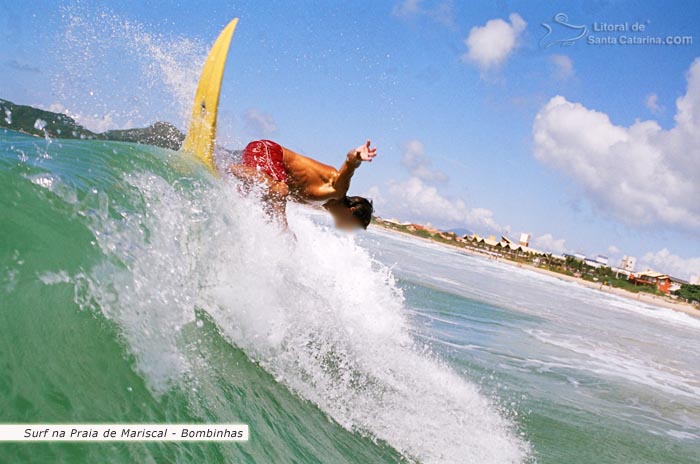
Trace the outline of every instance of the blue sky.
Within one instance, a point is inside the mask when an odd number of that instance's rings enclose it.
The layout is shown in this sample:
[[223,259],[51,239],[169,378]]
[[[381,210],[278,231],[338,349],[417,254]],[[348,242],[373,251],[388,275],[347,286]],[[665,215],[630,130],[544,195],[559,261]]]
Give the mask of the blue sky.
[[[201,2],[34,2],[31,11],[17,2],[0,1],[0,98],[65,111],[95,129],[141,125],[161,118],[183,126],[200,59],[230,17],[241,17],[231,50],[221,103],[220,138],[235,148],[254,138],[266,137],[337,166],[347,151],[369,137],[379,149],[379,159],[357,172],[352,193],[371,193],[380,215],[486,232],[532,232],[537,246],[559,252],[570,251],[608,255],[617,260],[623,253],[638,256],[646,265],[684,277],[700,274],[700,189],[695,181],[700,173],[700,154],[693,134],[700,131],[700,75],[691,72],[700,52],[696,21],[700,8],[695,2],[582,1],[578,2],[461,2],[445,0],[326,2],[205,1]],[[566,13],[570,25],[587,27],[587,36],[569,46],[542,47],[543,23],[554,24],[552,39],[567,39],[571,30],[553,22],[556,13]],[[630,37],[691,37],[692,43],[679,45],[595,45],[589,37]],[[645,31],[594,32],[594,24],[643,23]],[[683,113],[677,110],[676,101],[683,96]]]

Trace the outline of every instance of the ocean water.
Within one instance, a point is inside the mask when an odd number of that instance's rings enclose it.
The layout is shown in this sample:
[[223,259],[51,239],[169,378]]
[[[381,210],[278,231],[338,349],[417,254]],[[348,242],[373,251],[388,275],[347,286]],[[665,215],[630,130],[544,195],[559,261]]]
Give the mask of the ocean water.
[[533,449],[531,459],[545,463],[700,463],[700,366],[697,361],[700,350],[700,319],[583,287],[576,284],[410,238],[377,230],[360,240],[376,258],[391,267],[406,298],[406,309],[414,323],[410,333],[418,340],[424,340],[451,368],[479,386],[480,393],[496,399]]
[[523,462],[530,454],[530,445],[503,405],[413,335],[414,319],[391,270],[348,235],[340,235],[301,210],[291,216],[297,242],[268,222],[255,198],[242,198],[233,182],[218,182],[193,161],[176,152],[130,144],[89,141],[49,141],[6,131],[0,134],[0,364],[0,422],[242,422],[250,425],[251,440],[243,444],[197,443],[168,444],[150,443],[1,443],[0,462],[482,462],[486,463]]
[[268,222],[254,197],[241,198],[235,183],[216,181],[196,163],[175,152],[125,143],[36,139],[9,131],[0,133],[0,422],[243,422],[250,425],[251,439],[246,443],[0,443],[0,462],[244,462],[355,463],[404,462],[443,463],[688,463],[700,461],[700,371],[698,363],[700,320],[596,292],[551,278],[377,229],[355,236],[335,232],[322,215],[292,207],[289,219],[296,241]]

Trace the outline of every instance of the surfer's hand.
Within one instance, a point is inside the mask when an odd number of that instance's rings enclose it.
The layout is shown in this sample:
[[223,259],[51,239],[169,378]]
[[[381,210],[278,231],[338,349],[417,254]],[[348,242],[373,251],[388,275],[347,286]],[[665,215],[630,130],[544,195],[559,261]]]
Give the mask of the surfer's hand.
[[356,160],[361,162],[362,161],[371,162],[376,155],[377,148],[370,148],[370,140],[368,139],[365,144],[359,147],[354,150],[354,155]]

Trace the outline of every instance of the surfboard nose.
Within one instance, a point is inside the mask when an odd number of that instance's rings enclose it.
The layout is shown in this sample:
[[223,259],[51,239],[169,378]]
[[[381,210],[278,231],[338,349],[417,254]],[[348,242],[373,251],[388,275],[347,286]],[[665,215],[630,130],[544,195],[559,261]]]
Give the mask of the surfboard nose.
[[194,100],[187,134],[182,146],[181,150],[192,154],[205,164],[213,174],[217,174],[213,159],[217,120],[218,107],[222,81],[231,41],[238,23],[238,18],[234,18],[221,32],[212,47],[203,66]]

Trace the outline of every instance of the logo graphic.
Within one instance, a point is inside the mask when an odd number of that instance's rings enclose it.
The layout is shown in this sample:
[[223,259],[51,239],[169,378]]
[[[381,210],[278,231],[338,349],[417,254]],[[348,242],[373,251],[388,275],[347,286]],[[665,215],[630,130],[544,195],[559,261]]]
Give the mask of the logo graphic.
[[574,25],[569,23],[568,16],[564,13],[557,13],[550,24],[546,22],[540,25],[547,31],[540,41],[540,46],[545,49],[555,45],[566,46],[571,46],[577,41],[585,37],[588,33],[588,29],[586,25]]

